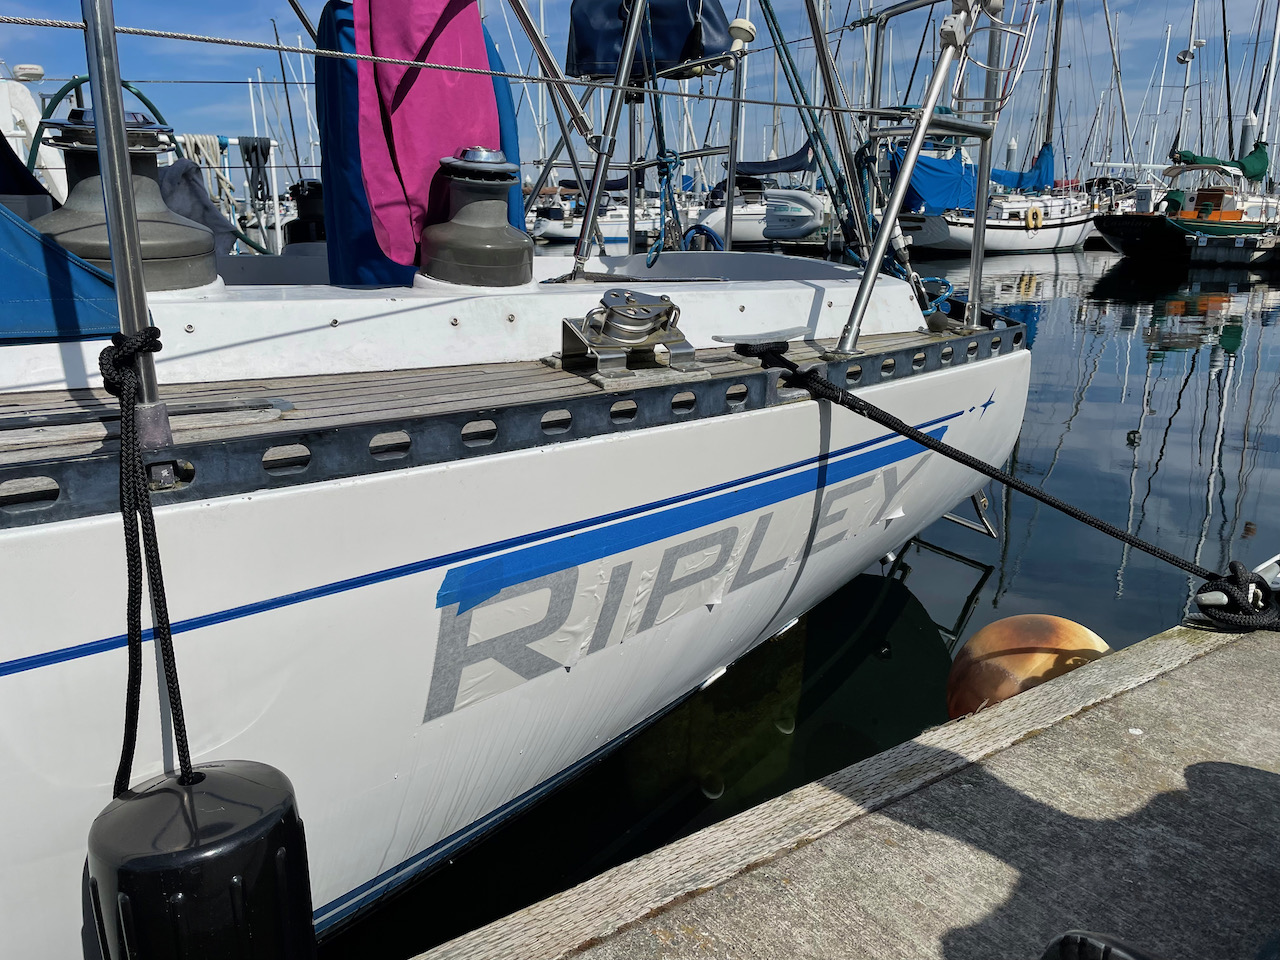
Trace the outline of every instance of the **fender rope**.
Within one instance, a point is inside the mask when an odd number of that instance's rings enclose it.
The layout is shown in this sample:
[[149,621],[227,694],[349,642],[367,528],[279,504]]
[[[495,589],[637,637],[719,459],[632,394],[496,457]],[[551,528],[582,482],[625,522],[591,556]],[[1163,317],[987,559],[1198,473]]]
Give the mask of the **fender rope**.
[[[733,350],[743,357],[760,359],[764,367],[779,367],[788,371],[789,380],[807,389],[814,398],[841,406],[925,447],[1061,512],[1095,529],[1207,582],[1197,590],[1195,598],[1203,615],[1218,624],[1239,631],[1280,628],[1280,608],[1267,581],[1237,561],[1230,562],[1230,573],[1222,576],[1139,538],[1045,492],[992,465],[923,432],[828,380],[812,368],[804,369],[784,355],[788,348],[787,342],[736,343]],[[1211,593],[1220,593],[1221,597],[1205,597]]]
[[120,465],[119,498],[124,529],[127,569],[127,615],[128,669],[124,734],[121,756],[114,783],[113,797],[118,797],[128,790],[137,738],[141,689],[143,631],[141,619],[144,551],[147,577],[153,612],[153,636],[160,652],[180,770],[180,782],[185,785],[194,782],[152,506],[137,430],[136,407],[139,377],[136,361],[139,354],[158,352],[161,348],[159,329],[149,326],[134,335],[112,334],[112,344],[101,351],[99,365],[106,390],[120,401]]

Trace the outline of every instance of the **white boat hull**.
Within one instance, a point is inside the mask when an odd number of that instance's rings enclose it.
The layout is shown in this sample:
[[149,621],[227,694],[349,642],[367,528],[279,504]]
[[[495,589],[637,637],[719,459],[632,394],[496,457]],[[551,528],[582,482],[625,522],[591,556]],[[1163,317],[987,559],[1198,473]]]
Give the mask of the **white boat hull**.
[[[1081,216],[1045,219],[1039,227],[1031,228],[1025,221],[989,220],[986,225],[983,246],[984,252],[990,254],[1015,253],[1042,253],[1080,249],[1093,228],[1093,213]],[[911,237],[912,248],[963,253],[971,252],[974,242],[974,219],[947,215],[902,215],[899,221],[905,235]]]
[[[445,855],[724,666],[975,490],[982,478],[842,410],[801,400],[747,412],[414,468],[166,506],[156,511],[194,759],[251,758],[276,765],[292,779],[306,823],[317,928],[324,931]],[[82,878],[87,827],[107,801],[119,746],[126,657],[122,637],[124,575],[119,516],[102,516],[0,530],[0,601],[5,613],[0,659],[0,761],[7,773],[0,811],[11,832],[0,887],[7,952],[24,957],[72,957],[80,953]],[[1019,431],[1027,389],[1030,354],[1017,352],[878,384],[861,395],[986,460],[1002,462]],[[149,649],[135,781],[161,773],[173,754],[162,741],[155,665]]]
[[[529,232],[532,237],[550,242],[574,242],[579,238],[582,227],[581,218],[556,220],[540,217],[535,220]],[[600,217],[597,221],[602,235],[606,242],[623,243],[627,241],[629,223],[624,211],[623,216],[609,215]],[[651,215],[643,215],[636,218],[635,229],[637,233],[646,234],[658,228],[657,219]]]
[[[765,190],[763,202],[738,198],[735,204],[733,222],[733,243],[768,243],[776,241],[803,239],[818,231],[823,223],[823,199],[804,190]],[[708,209],[695,221],[723,236],[725,228],[725,211],[723,206]]]

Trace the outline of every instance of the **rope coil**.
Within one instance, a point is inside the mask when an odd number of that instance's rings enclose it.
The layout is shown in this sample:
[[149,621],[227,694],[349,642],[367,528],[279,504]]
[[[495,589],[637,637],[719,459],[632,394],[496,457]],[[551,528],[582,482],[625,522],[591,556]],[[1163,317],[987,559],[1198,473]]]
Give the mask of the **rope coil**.
[[904,422],[878,407],[836,385],[812,368],[804,369],[784,355],[790,345],[780,341],[752,344],[735,344],[734,351],[744,357],[760,359],[765,367],[780,367],[788,371],[789,379],[808,390],[812,396],[846,408],[962,465],[1059,511],[1095,529],[1207,582],[1198,589],[1195,598],[1202,614],[1211,621],[1229,629],[1243,631],[1280,628],[1280,606],[1266,580],[1237,561],[1230,562],[1230,574],[1222,576],[1116,527]]
[[118,797],[128,790],[136,745],[141,697],[143,631],[142,626],[143,558],[153,614],[153,636],[160,652],[182,782],[185,786],[197,781],[193,773],[176,665],[155,523],[137,426],[136,411],[139,382],[137,359],[141,354],[161,351],[160,331],[152,326],[133,334],[113,333],[112,344],[101,351],[98,364],[107,391],[120,400],[120,469],[119,498],[126,546],[128,670],[123,745],[112,796]]

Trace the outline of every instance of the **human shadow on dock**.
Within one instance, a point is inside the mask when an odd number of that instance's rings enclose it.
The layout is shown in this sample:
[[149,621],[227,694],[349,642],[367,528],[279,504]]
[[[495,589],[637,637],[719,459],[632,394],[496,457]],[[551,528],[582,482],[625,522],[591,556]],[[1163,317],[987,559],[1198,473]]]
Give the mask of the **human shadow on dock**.
[[[1186,786],[1160,790],[1137,809],[1111,818],[1100,817],[1110,806],[1128,807],[1150,791],[1127,787],[1143,760],[1122,756],[1119,782],[1106,783],[1105,771],[1085,768],[1083,756],[1075,753],[1067,762],[1075,768],[1050,777],[1067,807],[1099,814],[1079,817],[1017,790],[980,764],[971,765],[921,791],[881,809],[880,814],[902,824],[954,838],[972,849],[933,846],[932,853],[951,863],[928,862],[929,873],[972,875],[974,899],[981,899],[997,873],[980,853],[997,858],[1018,872],[1012,890],[978,922],[952,928],[940,937],[942,955],[951,960],[999,957],[1038,958],[1050,939],[1072,928],[1105,932],[1170,960],[1211,957],[1235,960],[1280,960],[1280,774],[1232,763],[1201,761],[1182,770]],[[920,746],[927,756],[911,760],[948,768],[964,762],[951,753]],[[939,893],[949,901],[966,895],[953,887]],[[1169,781],[1146,773],[1163,786]],[[928,907],[927,888],[919,896]]]

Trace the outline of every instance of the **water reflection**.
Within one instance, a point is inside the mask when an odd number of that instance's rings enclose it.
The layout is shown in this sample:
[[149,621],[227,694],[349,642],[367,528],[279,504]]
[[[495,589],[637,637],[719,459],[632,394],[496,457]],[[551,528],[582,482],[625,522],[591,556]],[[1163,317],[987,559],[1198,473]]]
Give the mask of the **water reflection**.
[[[1259,276],[1245,272],[1136,269],[1111,253],[1085,253],[986,262],[983,298],[1035,328],[1032,381],[1025,421],[1011,462],[1015,474],[1151,541],[1211,568],[1224,569],[1229,558],[1255,565],[1280,550],[1277,523],[1265,508],[1265,492],[1276,471],[1277,431],[1274,421],[1279,345],[1275,331],[1280,294]],[[976,543],[970,534],[940,523],[925,533],[929,539],[993,565],[997,574],[979,603],[972,627],[1015,613],[1046,612],[1081,620],[1118,648],[1176,623],[1186,613],[1196,583],[1182,574],[1024,498],[992,492],[1001,505],[1002,537],[998,543]],[[956,264],[950,272],[958,286],[967,284],[967,268]]]

